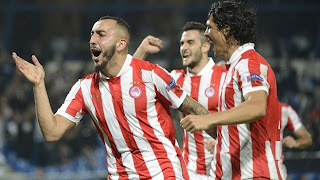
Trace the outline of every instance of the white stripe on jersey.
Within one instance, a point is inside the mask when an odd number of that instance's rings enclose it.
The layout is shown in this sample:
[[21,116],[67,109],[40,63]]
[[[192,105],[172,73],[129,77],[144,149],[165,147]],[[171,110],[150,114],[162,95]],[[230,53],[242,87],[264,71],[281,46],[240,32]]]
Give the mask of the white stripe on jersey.
[[224,143],[221,144],[221,149],[220,156],[222,164],[222,172],[223,174],[222,179],[231,179],[232,177],[232,170],[230,170],[232,166],[231,161],[231,157],[229,151],[230,151],[230,147],[229,132],[228,126],[222,126],[222,131],[221,129],[222,135],[222,139]]
[[[134,161],[130,152],[130,150],[128,146],[127,145],[122,133],[118,133],[121,132],[119,123],[118,122],[116,114],[115,113],[114,106],[111,102],[113,101],[102,100],[105,99],[112,99],[112,97],[110,93],[108,93],[110,90],[108,83],[105,81],[101,82],[99,82],[99,89],[100,89],[103,106],[103,110],[105,114],[108,114],[108,117],[106,118],[106,122],[118,151],[121,155],[123,164],[130,179],[131,178],[140,178],[134,173],[129,173],[132,172],[136,172],[135,166],[134,165]],[[105,88],[102,87],[105,86]],[[116,175],[118,174],[113,174]]]
[[[126,118],[132,120],[128,124],[132,133],[133,133],[133,137],[136,143],[139,147],[140,152],[151,176],[152,177],[156,177],[162,179],[164,178],[162,172],[162,171],[158,162],[154,157],[156,157],[154,153],[154,151],[150,151],[152,148],[147,139],[143,136],[144,132],[143,133],[142,128],[139,121],[136,117],[137,116],[131,116],[130,117],[128,113],[125,113]],[[128,73],[127,73],[121,77],[121,89],[123,96],[122,94],[123,98],[129,89],[125,87],[133,81],[131,74],[132,74],[132,69],[130,69]],[[134,114],[136,111],[134,98],[126,98],[124,102],[123,103],[123,107],[125,112],[133,112],[129,114]],[[147,87],[146,90],[151,92],[146,92],[146,94],[154,94],[154,89],[150,91]],[[153,120],[157,125],[158,126],[157,128],[161,129],[161,128],[158,122]],[[130,166],[134,168],[134,164],[128,164],[128,166]],[[155,107],[154,102],[151,106],[151,107]],[[139,176],[135,177],[131,177],[134,178],[139,178]],[[130,178],[131,173],[128,173]],[[124,163],[127,160],[123,160]],[[151,121],[148,119],[149,123]],[[150,72],[145,72],[148,73]],[[131,162],[131,157],[130,160]]]
[[[96,115],[96,110],[97,109],[93,108],[89,110],[90,116],[91,114],[92,119],[101,132],[103,136],[103,139],[105,147],[107,152],[108,172],[115,175],[113,178],[114,179],[118,179],[119,177],[117,173],[117,171],[116,160],[111,148],[111,145],[109,139],[105,133],[105,132],[99,123],[99,122]],[[81,88],[84,100],[88,107],[94,107],[91,96],[91,89],[90,89],[86,87],[91,87],[91,83],[92,83],[91,79],[84,79],[82,82],[82,86]],[[110,125],[109,128],[112,128],[114,132],[116,128]],[[108,112],[109,109],[105,109],[104,111],[107,111],[109,114],[110,112],[111,111]],[[108,107],[112,107],[113,109],[113,105],[106,106]],[[102,91],[101,94],[104,94]],[[119,129],[119,123],[117,126],[118,126]],[[120,146],[118,145],[116,144],[116,146]],[[100,97],[103,98],[104,96]],[[109,86],[105,87],[108,88],[108,87]]]
[[265,154],[266,152],[266,158],[267,156],[269,171],[271,172],[269,172],[271,179],[275,179],[273,180],[279,179],[276,168],[273,167],[277,167],[276,166],[272,152],[271,147],[271,145],[269,141],[266,141],[265,144],[266,150]]
[[[147,176],[157,179],[163,179],[166,177],[175,177],[175,179],[182,179],[186,174],[183,175],[181,168],[185,164],[180,164],[179,148],[174,146],[175,141],[173,121],[171,123],[170,114],[166,113],[169,105],[174,108],[178,108],[186,96],[186,93],[177,88],[175,91],[166,89],[167,81],[172,77],[148,62],[136,60],[132,65],[126,61],[127,66],[122,72],[123,74],[119,77],[110,80],[105,77],[98,79],[99,73],[94,73],[89,75],[84,79],[79,80],[73,87],[69,93],[63,105],[58,109],[57,113],[67,118],[76,123],[80,121],[84,115],[83,109],[91,115],[94,122],[106,147],[107,153],[108,171],[111,179],[122,179],[127,177],[130,179],[137,179],[144,176],[142,172],[149,173]],[[146,106],[142,105],[140,110],[147,110],[138,117],[143,116],[139,121],[136,112],[140,111],[139,110],[133,93],[130,89],[134,83],[137,83],[141,89],[145,99],[140,99],[141,102],[145,100]],[[160,92],[167,101],[157,109],[155,104],[161,101],[158,97],[156,91]],[[133,69],[140,72],[142,76],[134,77]],[[163,153],[155,154],[155,147],[159,147]],[[169,121],[163,128],[159,121],[164,122]],[[143,136],[149,132],[149,137]],[[173,83],[172,87],[178,88]],[[146,69],[138,69],[143,66]],[[159,116],[158,110],[162,111]],[[137,78],[134,82],[132,78]],[[127,59],[131,60],[129,55]],[[141,164],[138,167],[137,162]]]
[[[259,120],[251,123],[226,126],[222,126],[218,140],[216,151],[218,157],[217,160],[212,162],[212,169],[210,173],[212,179],[214,172],[216,178],[227,179],[238,178],[245,179],[265,177],[277,178],[277,167],[275,163],[275,157],[272,152],[279,132],[277,128],[271,130],[275,133],[269,133],[264,130],[270,127],[274,128],[274,121],[278,126],[278,121],[270,115],[275,113],[275,107],[271,103],[267,105],[267,115]],[[229,60],[230,65],[224,82],[222,86],[220,100],[219,111],[225,111],[237,106],[244,102],[244,97],[247,93],[260,90],[265,90],[268,94],[268,101],[277,99],[276,92],[276,86],[274,73],[264,58],[259,55],[253,48],[253,44],[245,44],[236,51]],[[221,164],[222,172],[219,170]],[[263,131],[260,135],[258,131]],[[270,139],[272,143],[271,147]]]
[[239,133],[240,147],[240,161],[241,175],[241,179],[249,179],[253,177],[253,163],[252,146],[248,146],[247,143],[252,144],[251,134],[250,129],[250,125],[248,124],[238,124],[237,127]]

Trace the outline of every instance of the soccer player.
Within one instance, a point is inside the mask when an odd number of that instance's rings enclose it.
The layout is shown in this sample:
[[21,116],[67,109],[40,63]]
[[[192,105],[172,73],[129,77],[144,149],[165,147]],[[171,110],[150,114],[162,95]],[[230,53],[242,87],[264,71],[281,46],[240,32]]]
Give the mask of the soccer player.
[[[305,149],[312,145],[312,139],[310,134],[306,129],[302,123],[300,118],[296,112],[290,105],[283,103],[279,101],[279,119],[281,119],[281,132],[280,136],[282,140],[283,146],[292,149],[290,148],[301,149]],[[283,151],[282,153],[282,148],[279,148],[279,153],[281,157],[281,161],[279,161],[280,165],[280,167],[282,179],[287,179],[287,171],[285,165],[283,164],[284,158]],[[295,138],[289,135],[284,137],[284,134],[285,130],[288,130],[294,133]]]
[[267,61],[254,50],[254,43],[256,35],[256,24],[255,13],[251,10],[247,9],[241,2],[229,1],[218,1],[213,3],[208,15],[208,19],[206,22],[207,27],[205,34],[214,45],[213,50],[215,57],[226,59],[227,74],[222,86],[219,104],[219,112],[206,115],[188,115],[180,122],[182,127],[188,131],[192,132],[209,129],[217,126],[217,143],[215,147],[215,157],[212,162],[210,172],[210,179],[281,179],[278,164],[279,159],[275,155],[275,146],[280,140],[280,129],[278,129],[279,124],[277,104],[278,102],[276,80],[274,73]]
[[179,148],[177,144],[175,128],[170,115],[169,107],[176,108],[187,114],[209,114],[208,110],[190,97],[176,85],[175,81],[163,68],[145,61],[134,58],[128,54],[128,47],[130,39],[130,29],[127,23],[118,17],[106,16],[101,18],[93,25],[89,44],[94,64],[95,72],[76,82],[70,91],[61,107],[53,114],[47,94],[44,80],[45,76],[45,71],[36,57],[32,56],[33,64],[19,57],[16,53],[12,55],[18,69],[30,82],[33,86],[37,116],[44,138],[49,142],[59,140],[67,131],[76,126],[86,113],[90,115],[105,146],[107,159],[108,179],[124,180],[129,179],[164,179],[168,180],[179,179],[188,179],[188,174]]
[[[188,93],[191,97],[199,102],[207,108],[211,113],[218,112],[218,100],[220,92],[220,86],[225,76],[225,69],[215,64],[212,58],[207,56],[210,49],[210,44],[204,34],[206,27],[204,24],[197,22],[188,22],[184,25],[180,41],[180,53],[183,66],[187,68],[184,70],[175,70],[171,71],[171,74],[174,78],[179,86]],[[206,143],[211,143],[207,145],[214,145],[215,139],[204,131],[199,131],[192,133],[184,131],[183,134],[183,144],[182,151],[184,159],[186,163],[190,178],[199,180],[208,178],[210,166],[213,156],[214,155],[205,149]],[[156,53],[156,46],[160,46],[159,39],[148,35],[142,42],[133,56],[145,59],[148,54]],[[186,114],[179,113],[181,120]],[[213,134],[214,138],[217,134]]]

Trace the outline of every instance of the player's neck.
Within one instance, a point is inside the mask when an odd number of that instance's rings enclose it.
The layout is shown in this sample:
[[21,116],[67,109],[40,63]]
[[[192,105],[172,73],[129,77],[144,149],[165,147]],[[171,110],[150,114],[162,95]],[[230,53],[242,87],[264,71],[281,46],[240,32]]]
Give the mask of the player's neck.
[[101,71],[103,74],[110,78],[115,77],[118,75],[121,70],[123,66],[125,61],[126,61],[126,56],[120,55],[116,55],[115,53],[114,57],[112,57],[106,66],[105,69]]
[[197,75],[198,74],[202,71],[202,70],[207,64],[209,60],[208,61],[208,57],[204,58],[195,66],[191,68],[192,67],[188,67],[188,69],[189,73]]

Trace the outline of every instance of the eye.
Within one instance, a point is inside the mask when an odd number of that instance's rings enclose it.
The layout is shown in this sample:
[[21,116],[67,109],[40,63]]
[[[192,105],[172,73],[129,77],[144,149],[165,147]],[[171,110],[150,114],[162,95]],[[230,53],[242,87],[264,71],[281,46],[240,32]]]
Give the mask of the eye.
[[211,27],[209,26],[207,26],[205,31],[207,32],[211,30]]

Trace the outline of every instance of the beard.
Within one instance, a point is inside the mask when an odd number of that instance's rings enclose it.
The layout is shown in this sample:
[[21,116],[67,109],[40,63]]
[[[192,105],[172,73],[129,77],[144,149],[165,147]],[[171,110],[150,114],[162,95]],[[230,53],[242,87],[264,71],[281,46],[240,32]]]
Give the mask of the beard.
[[193,68],[199,64],[202,58],[202,54],[201,51],[196,51],[194,54],[194,56],[192,60],[189,64],[184,64],[184,66],[192,69]]
[[116,47],[115,43],[109,50],[103,53],[103,59],[100,65],[95,65],[95,72],[98,72],[103,70],[107,65],[115,53]]

